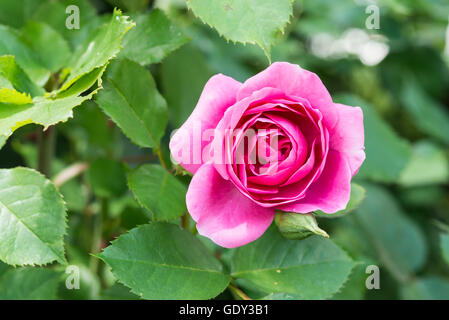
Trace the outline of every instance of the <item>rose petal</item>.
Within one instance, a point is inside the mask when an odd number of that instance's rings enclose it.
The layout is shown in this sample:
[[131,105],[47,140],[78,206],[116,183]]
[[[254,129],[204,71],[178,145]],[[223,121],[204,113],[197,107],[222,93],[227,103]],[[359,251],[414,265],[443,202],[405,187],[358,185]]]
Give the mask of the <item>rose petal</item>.
[[244,82],[239,91],[237,97],[239,101],[249,96],[255,92],[264,88],[277,88],[288,95],[294,95],[308,100],[313,108],[319,109],[323,115],[324,121],[328,129],[332,129],[337,120],[337,116],[335,108],[330,95],[323,83],[317,75],[309,71],[303,69],[297,65],[284,62],[275,62],[266,69]]
[[209,141],[202,141],[203,131],[210,129],[214,129],[228,108],[236,102],[236,94],[241,85],[241,83],[229,77],[219,74],[212,77],[206,84],[197,105],[191,115],[187,120],[171,139],[170,144],[171,153],[174,159],[181,164],[184,168],[194,174],[204,162],[202,158],[203,148],[211,142]]
[[330,148],[340,152],[346,156],[349,166],[350,166],[352,175],[355,175],[365,159],[364,144],[364,136],[363,113],[360,107],[353,107],[335,103],[335,106],[339,117],[336,125],[330,134]]
[[214,163],[215,167],[222,177],[227,180],[230,178],[230,173],[227,172],[229,168],[227,164],[231,164],[233,157],[232,152],[233,139],[235,132],[234,130],[242,120],[242,116],[249,107],[253,105],[262,104],[266,101],[285,96],[280,90],[272,88],[264,88],[251,96],[237,102],[229,108],[227,109],[222,118],[217,125],[217,132],[222,133],[222,136],[216,136],[212,144],[212,148],[218,155],[215,156],[212,162]]
[[313,168],[315,164],[315,156],[316,140],[314,140],[312,144],[310,155],[306,162],[293,174],[292,174],[286,182],[281,185],[282,186],[288,185],[299,181],[309,174]]
[[274,217],[275,210],[271,208],[263,208],[241,194],[236,188],[232,182],[224,180],[211,164],[204,164],[195,174],[190,184],[186,199],[188,209],[192,217],[197,223],[197,229],[200,234],[209,238],[219,245],[227,248],[231,248],[244,245],[255,240],[261,236],[270,225]]
[[345,156],[334,150],[329,150],[327,157],[326,164],[321,175],[307,190],[305,197],[295,202],[278,207],[276,208],[285,211],[291,211],[299,213],[307,213],[318,210],[321,210],[327,213],[333,213],[345,209],[350,197],[350,181],[352,176],[350,168]]

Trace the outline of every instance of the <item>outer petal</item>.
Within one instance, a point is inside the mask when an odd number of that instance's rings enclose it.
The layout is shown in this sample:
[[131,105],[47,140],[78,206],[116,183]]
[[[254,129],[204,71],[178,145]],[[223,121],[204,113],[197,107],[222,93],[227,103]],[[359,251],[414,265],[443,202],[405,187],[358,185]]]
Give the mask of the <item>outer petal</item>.
[[194,176],[189,187],[186,199],[188,209],[192,217],[197,223],[198,232],[202,235],[208,237],[221,246],[229,248],[241,246],[253,241],[260,237],[270,225],[274,217],[275,211],[273,208],[263,208],[241,194],[237,189],[232,182],[223,179],[213,166],[209,164],[204,164],[197,172]]
[[360,107],[352,107],[340,104],[335,104],[335,107],[338,113],[338,120],[336,125],[330,133],[330,149],[338,151],[344,155],[348,161],[349,166],[351,170],[352,175],[356,174],[361,165],[365,159],[364,144],[364,136],[363,113]]
[[214,129],[228,108],[236,102],[236,95],[241,85],[241,83],[229,77],[219,74],[212,77],[206,84],[197,105],[191,115],[187,120],[171,139],[170,144],[171,153],[174,159],[181,164],[184,168],[194,174],[203,163],[202,156],[203,148],[211,141],[202,141],[203,132],[210,129]]
[[263,71],[249,79],[243,84],[238,93],[237,99],[240,100],[251,95],[254,92],[266,87],[278,88],[288,95],[294,95],[308,100],[313,108],[319,109],[323,115],[324,121],[328,129],[333,128],[337,120],[337,116],[333,102],[329,93],[318,76],[314,73],[303,69],[297,65],[284,62],[275,62]]
[[352,177],[350,168],[346,159],[341,153],[329,149],[325,167],[319,179],[312,184],[306,192],[306,196],[298,201],[276,208],[285,211],[291,211],[299,213],[307,213],[318,210],[321,210],[327,213],[333,213],[345,209],[350,197],[350,182]]

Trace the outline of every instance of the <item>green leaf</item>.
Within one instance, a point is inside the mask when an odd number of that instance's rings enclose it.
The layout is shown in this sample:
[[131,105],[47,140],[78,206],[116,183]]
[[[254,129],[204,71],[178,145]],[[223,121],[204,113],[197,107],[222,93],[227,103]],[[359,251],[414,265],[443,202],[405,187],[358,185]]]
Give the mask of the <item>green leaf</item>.
[[54,73],[66,65],[66,64],[70,58],[71,53],[69,45],[65,39],[51,27],[46,24],[41,22],[29,21],[22,29],[23,36],[30,46],[39,56],[41,62],[44,67]]
[[159,148],[160,140],[164,134],[167,121],[167,108],[165,100],[158,92],[154,81],[150,73],[143,67],[134,62],[125,59],[112,63],[106,75],[106,78],[103,84],[104,88],[96,98],[97,103],[104,111],[122,130],[127,137],[134,143],[143,147]]
[[449,234],[441,234],[440,237],[440,241],[442,257],[449,266]]
[[401,172],[408,162],[411,156],[411,150],[409,142],[399,137],[377,113],[373,107],[355,96],[345,95],[334,99],[334,100],[348,105],[359,106],[362,108],[364,114],[365,146],[366,159],[359,171],[357,177],[360,178],[367,178],[376,181],[390,183],[396,182]]
[[0,149],[4,146],[7,140],[7,138],[5,136],[1,135],[0,136]]
[[60,192],[63,197],[66,204],[68,211],[74,211],[83,212],[83,209],[85,209],[88,203],[88,192],[87,187],[75,179],[72,179],[63,184],[59,189]]
[[364,264],[359,264],[355,266],[350,275],[348,279],[336,294],[332,296],[332,300],[363,300],[366,289],[366,286],[365,282],[368,275],[366,272],[367,263],[362,263]]
[[[92,273],[89,267],[77,260],[77,258],[71,257],[68,250],[68,254],[71,267],[72,266],[77,266],[79,273],[77,272],[79,283],[79,289],[67,289],[65,281],[60,284],[59,295],[58,299],[65,300],[98,300],[100,296],[101,282],[97,274]],[[71,271],[68,267],[65,271],[69,271],[64,275],[64,280],[73,280],[68,277],[75,275]]]
[[426,277],[419,278],[401,288],[401,298],[407,300],[449,300],[449,282],[445,278],[433,276],[428,276]]
[[132,17],[137,26],[128,32],[123,39],[123,49],[119,56],[127,58],[142,65],[146,65],[160,62],[173,51],[179,48],[189,40],[184,34],[179,27],[169,20],[163,11],[156,9],[149,14],[143,14]]
[[354,219],[357,223],[366,240],[373,248],[378,258],[389,270],[397,279],[404,280],[422,267],[425,261],[427,253],[427,249],[424,235],[418,226],[404,214],[392,195],[384,188],[370,184],[364,183],[363,186],[367,192],[367,197],[356,211],[348,217]]
[[302,298],[300,295],[283,293],[270,293],[270,294],[266,296],[261,298],[260,300],[302,300]]
[[130,290],[126,287],[118,283],[113,285],[107,289],[101,294],[101,298],[105,300],[139,300],[139,297],[130,292]]
[[149,0],[106,0],[114,6],[116,6],[124,9],[127,11],[131,11],[131,12],[143,10],[148,6],[149,2]]
[[2,277],[5,272],[9,269],[9,266],[6,264],[0,261],[0,277]]
[[165,59],[161,66],[162,80],[162,85],[164,97],[166,97],[169,108],[169,115],[170,121],[176,129],[181,126],[189,116],[193,110],[203,89],[204,86],[213,73],[209,68],[205,59],[202,53],[192,45],[188,44],[175,52]]
[[38,268],[30,268],[9,269],[4,274],[0,274],[0,300],[51,300],[56,298],[58,284],[61,278],[61,274],[50,269]]
[[0,25],[0,55],[11,55],[15,56],[15,59],[20,66],[26,72],[30,79],[38,85],[43,86],[47,82],[50,72],[43,66],[37,53],[32,50],[23,38],[20,32],[7,26]]
[[132,289],[132,292],[146,299],[209,299],[215,297],[227,287],[230,278],[222,272],[222,266],[198,239],[188,232],[173,224],[157,222],[135,228],[127,234],[121,236],[102,252],[99,257],[112,267],[112,271],[119,281]]
[[19,1],[15,0],[2,0],[0,3],[0,24],[10,25],[15,28],[19,28],[23,26],[31,17],[42,3],[48,0],[23,0]]
[[[16,62],[14,56],[9,55],[0,56],[0,76],[4,78],[8,82],[9,86],[1,86],[10,89],[16,89],[18,92],[28,94],[32,97],[42,95],[44,94],[44,90],[31,81],[30,79],[20,66]],[[8,102],[6,101],[0,101],[1,102]]]
[[0,103],[9,103],[19,105],[32,103],[32,98],[28,95],[25,93],[21,93],[15,90],[16,89],[1,88],[0,91]]
[[[19,100],[17,92],[13,92],[14,96],[1,94],[0,99],[0,118],[0,135],[8,137],[18,128],[30,123],[36,123],[47,127],[72,117],[72,109],[93,96],[99,88],[84,96],[76,96],[91,87],[94,82],[101,76],[106,66],[104,66],[93,70],[79,79],[69,88],[56,96],[60,99],[55,99],[53,94],[46,97],[36,97],[31,101],[23,97]],[[31,94],[31,96],[39,95],[43,95],[44,91],[33,83],[29,79],[19,66],[15,62],[14,57],[10,56],[2,56],[0,59],[0,76],[9,80],[9,81],[15,89]]]
[[106,116],[100,108],[90,99],[74,110],[74,116],[72,120],[59,126],[61,130],[73,144],[76,149],[78,154],[82,154],[86,158],[90,159],[107,154],[110,154],[119,156],[121,152],[121,147],[117,145],[117,136],[120,136],[116,127],[110,125]]
[[[42,4],[35,9],[31,17],[31,20],[43,22],[47,24],[64,37],[70,44],[72,48],[77,48],[79,44],[83,42],[88,36],[101,22],[96,10],[89,0],[61,0],[55,1],[41,0]],[[69,29],[66,24],[67,20],[73,22],[71,15],[74,12],[67,13],[66,10],[70,5],[76,5],[79,9],[79,29]]]
[[87,178],[96,196],[101,197],[118,197],[127,191],[126,183],[126,176],[125,169],[122,163],[108,158],[94,160],[87,171]]
[[149,164],[141,166],[130,173],[128,177],[128,183],[131,190],[134,194],[138,202],[146,209],[150,211],[154,220],[168,220],[177,218],[187,212],[185,201],[186,191],[186,187],[165,169],[159,165],[153,164]]
[[8,137],[17,129],[27,124],[34,123],[42,125],[46,128],[59,122],[65,121],[72,116],[72,109],[92,97],[91,96],[97,92],[95,91],[85,96],[71,96],[59,99],[55,99],[40,97],[33,98],[33,103],[24,105],[8,104],[0,104],[0,135]]
[[292,14],[292,0],[218,0],[214,1],[204,0],[187,0],[187,4],[194,14],[204,22],[217,30],[219,34],[229,40],[236,42],[258,44],[262,49],[270,60],[270,49],[278,33],[283,31]]
[[63,239],[66,229],[66,209],[62,198],[52,183],[35,170],[20,167],[13,169],[0,169],[0,259],[6,263],[13,265],[41,265],[55,261],[65,263]]
[[328,214],[321,211],[317,211],[313,213],[316,216],[320,218],[336,218],[341,217],[351,212],[360,206],[360,205],[365,198],[366,194],[366,190],[361,186],[360,185],[355,183],[351,183],[351,188],[350,199],[345,209],[339,211],[333,214]]
[[443,184],[448,182],[449,178],[449,162],[445,153],[445,151],[434,144],[426,141],[421,141],[413,145],[413,151],[412,158],[402,172],[399,178],[399,184],[408,187],[435,184]]
[[108,64],[105,64],[104,66],[96,68],[90,72],[82,76],[67,89],[63,91],[52,92],[50,95],[57,98],[61,98],[78,95],[84,92],[90,88],[91,88],[96,82],[98,86],[98,90],[101,89],[102,80],[101,78],[103,74],[106,69]]
[[338,290],[347,278],[355,263],[347,256],[348,255],[331,241],[322,237],[313,236],[304,240],[287,240],[279,233],[275,227],[271,226],[262,237],[254,242],[235,250],[232,257],[231,270],[231,277],[247,280],[251,283],[267,293],[282,293],[294,295],[302,299],[324,299],[330,296]]
[[324,230],[320,229],[317,222],[315,218],[312,214],[302,214],[286,212],[278,211],[275,217],[275,222],[280,232],[285,238],[295,240],[299,240],[307,238],[313,235],[318,235],[329,239],[329,236]]
[[104,66],[107,62],[118,54],[121,48],[121,39],[126,32],[134,26],[134,23],[130,22],[127,16],[123,16],[119,10],[114,10],[114,13],[109,23],[104,25],[90,36],[75,52],[72,57],[69,67],[71,71],[69,76],[61,87],[61,91],[62,91],[68,88],[76,81],[84,75],[92,71],[97,68]]
[[422,132],[438,139],[448,145],[449,143],[449,126],[447,125],[449,122],[449,113],[445,108],[445,106],[441,105],[424,91],[418,84],[412,81],[406,81],[401,94],[401,98],[406,108],[410,113],[414,120],[414,122]]

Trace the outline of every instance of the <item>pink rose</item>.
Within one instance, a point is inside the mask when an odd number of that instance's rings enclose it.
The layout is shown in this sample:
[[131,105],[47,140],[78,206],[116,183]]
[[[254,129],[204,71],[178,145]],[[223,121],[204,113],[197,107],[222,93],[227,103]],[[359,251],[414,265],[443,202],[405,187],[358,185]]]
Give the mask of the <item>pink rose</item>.
[[170,141],[170,148],[173,158],[194,175],[187,194],[187,207],[192,217],[197,223],[198,232],[224,247],[232,248],[243,245],[255,240],[262,235],[272,222],[276,210],[303,213],[321,210],[327,213],[334,213],[345,208],[350,198],[350,181],[365,159],[364,144],[363,114],[361,108],[347,106],[333,102],[330,95],[318,76],[295,65],[283,62],[278,62],[243,83],[221,74],[213,76],[206,84],[195,110]]

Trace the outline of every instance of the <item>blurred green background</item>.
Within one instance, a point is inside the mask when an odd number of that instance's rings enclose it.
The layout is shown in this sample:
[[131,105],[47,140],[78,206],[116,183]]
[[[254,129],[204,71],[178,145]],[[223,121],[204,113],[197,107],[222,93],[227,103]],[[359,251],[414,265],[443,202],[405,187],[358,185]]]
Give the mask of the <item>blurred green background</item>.
[[[336,102],[360,106],[364,109],[366,160],[355,180],[366,188],[366,198],[358,209],[339,219],[319,219],[320,226],[353,258],[360,262],[343,288],[333,299],[449,299],[449,61],[449,2],[444,0],[401,0],[357,1],[295,0],[294,15],[284,34],[280,33],[272,51],[272,61],[289,61],[318,74]],[[86,28],[93,27],[111,15],[114,5],[133,15],[157,7],[165,11],[192,40],[159,63],[149,68],[169,106],[170,123],[164,141],[167,146],[171,130],[179,127],[192,111],[206,81],[214,73],[223,73],[242,81],[267,67],[268,61],[262,50],[256,46],[229,43],[208,26],[204,25],[189,12],[183,0],[93,0],[81,9],[82,21],[87,21]],[[126,187],[125,169],[113,160],[122,160],[131,168],[144,161],[156,161],[155,157],[132,144],[91,101],[76,109],[74,118],[58,127],[56,153],[52,170],[54,175],[65,167],[76,162],[110,161],[108,175],[104,174],[104,162],[98,166],[98,174],[110,178],[104,184],[113,185],[107,220],[103,228],[104,244],[119,234],[148,220],[146,213],[138,206]],[[60,291],[62,297],[71,298],[126,297],[127,290],[117,284],[100,293],[100,288],[112,284],[110,272],[105,267],[101,279],[91,272],[92,262],[89,256],[94,213],[100,210],[101,202],[92,195],[91,177],[87,173],[63,185],[61,189],[69,209],[68,259],[86,266],[83,270],[83,290],[75,292]],[[0,151],[0,168],[10,168],[22,165],[36,168],[36,125],[20,128]],[[366,290],[366,265],[377,265],[380,269],[380,289]],[[365,23],[372,13],[365,13],[368,5],[376,5],[379,10],[379,29],[367,29]],[[6,24],[7,18],[0,14],[0,23]],[[166,146],[165,155],[169,162]]]

